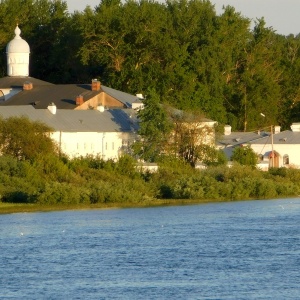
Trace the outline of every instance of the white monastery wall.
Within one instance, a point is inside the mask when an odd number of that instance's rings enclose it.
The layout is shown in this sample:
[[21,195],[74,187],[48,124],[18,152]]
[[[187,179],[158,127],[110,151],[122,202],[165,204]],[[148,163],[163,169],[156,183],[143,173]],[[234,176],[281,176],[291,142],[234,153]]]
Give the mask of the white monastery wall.
[[56,142],[60,149],[60,150],[71,158],[82,156],[84,157],[88,155],[99,156],[106,160],[109,159],[118,159],[123,142],[123,138],[127,138],[121,133],[115,132],[53,132],[52,135],[52,139]]

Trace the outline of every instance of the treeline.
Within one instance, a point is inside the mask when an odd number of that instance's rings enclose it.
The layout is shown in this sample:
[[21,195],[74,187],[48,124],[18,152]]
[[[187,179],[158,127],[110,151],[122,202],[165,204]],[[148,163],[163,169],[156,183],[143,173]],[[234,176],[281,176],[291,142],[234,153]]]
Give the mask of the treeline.
[[80,158],[69,160],[50,155],[32,161],[20,160],[8,155],[0,157],[0,202],[19,203],[30,203],[42,205],[68,205],[105,203],[106,204],[146,205],[157,204],[157,199],[184,199],[202,201],[226,201],[252,199],[261,199],[296,196],[300,194],[300,171],[292,169],[273,169],[268,172],[263,172],[250,167],[236,164],[231,168],[223,167],[211,167],[205,170],[195,170],[185,163],[167,157],[159,163],[160,167],[158,173],[142,173],[137,169],[133,160],[127,156],[122,157],[118,162],[107,161],[97,158]]
[[[164,102],[183,110],[201,110],[206,116],[224,124],[231,124],[234,130],[252,130],[272,124],[278,124],[287,129],[292,122],[299,122],[300,96],[300,35],[283,36],[276,33],[276,28],[267,28],[263,19],[257,20],[255,27],[251,29],[249,20],[229,6],[218,17],[212,3],[206,0],[181,0],[161,2],[145,0],[139,1],[102,0],[94,10],[88,7],[82,12],[68,13],[67,5],[64,1],[36,0],[1,0],[0,5],[0,47],[3,53],[0,64],[1,75],[6,76],[5,46],[13,37],[13,32],[17,21],[22,31],[22,37],[27,40],[31,48],[31,59],[30,72],[31,76],[55,83],[77,83],[90,82],[91,78],[99,78],[104,84],[126,92],[147,94],[148,88],[155,89]],[[262,119],[260,112],[267,116]]]

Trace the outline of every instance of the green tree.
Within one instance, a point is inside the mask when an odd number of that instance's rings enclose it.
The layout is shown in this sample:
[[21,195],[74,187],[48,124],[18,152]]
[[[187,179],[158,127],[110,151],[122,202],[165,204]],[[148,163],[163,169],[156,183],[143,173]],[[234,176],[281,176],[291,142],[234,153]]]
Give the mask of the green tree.
[[175,110],[171,110],[171,115],[174,126],[170,139],[169,144],[169,149],[173,152],[175,156],[179,155],[178,156],[188,162],[191,166],[195,166],[196,162],[201,161],[209,161],[213,159],[211,149],[213,148],[214,140],[214,127],[208,124],[206,124],[202,114],[198,114],[195,112],[190,113],[186,113],[182,111]]
[[72,77],[72,72],[75,66],[77,66],[79,59],[75,57],[79,46],[79,33],[77,30],[77,37],[73,34],[76,32],[71,19],[68,14],[66,2],[61,0],[56,1],[42,0],[37,0],[34,3],[31,13],[31,17],[28,26],[30,26],[30,31],[24,37],[30,45],[32,54],[31,59],[31,66],[30,71],[32,76],[46,80],[55,83],[67,83]]
[[279,67],[280,63],[278,56],[280,57],[280,52],[274,31],[270,28],[266,28],[264,18],[257,21],[252,34],[252,38],[248,42],[243,53],[241,53],[241,63],[238,68],[237,73],[234,96],[237,100],[237,108],[236,113],[239,119],[238,129],[242,129],[246,131],[255,129],[262,125],[259,112],[266,113],[267,117],[263,125],[276,123],[278,115],[278,107],[280,107],[281,101],[280,88],[281,72]]
[[144,108],[138,112],[138,116],[140,120],[140,128],[138,133],[141,137],[141,141],[134,143],[134,150],[137,155],[147,161],[155,161],[164,151],[169,139],[169,135],[172,128],[172,124],[168,116],[166,111],[160,102],[160,98],[157,93],[153,90],[149,90],[149,93],[144,101]]
[[235,161],[242,165],[256,166],[258,159],[257,155],[256,154],[250,146],[251,145],[248,145],[244,147],[237,147],[234,149],[232,157],[231,156],[232,161]]
[[284,128],[288,128],[292,122],[298,122],[300,115],[300,77],[296,74],[300,74],[300,34],[295,37],[291,35],[287,37],[280,37],[281,42],[283,46],[281,57],[281,71],[283,72],[281,84],[281,92],[283,100],[281,104],[279,117],[277,122]]
[[50,136],[52,129],[42,123],[38,121],[31,121],[25,117],[11,117],[7,119],[0,119],[0,150],[2,154],[6,155],[10,155],[20,160],[33,160],[39,157],[49,153],[56,153],[56,147],[52,140]]

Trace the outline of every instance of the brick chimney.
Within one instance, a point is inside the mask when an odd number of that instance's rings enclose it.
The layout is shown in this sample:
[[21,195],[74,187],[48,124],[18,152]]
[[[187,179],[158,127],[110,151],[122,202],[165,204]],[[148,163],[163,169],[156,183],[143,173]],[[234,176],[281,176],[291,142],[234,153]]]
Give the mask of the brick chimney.
[[78,95],[76,98],[76,105],[82,105],[84,103],[83,96],[82,95]]
[[32,90],[33,89],[33,85],[32,82],[26,81],[23,83],[23,90]]
[[92,82],[92,91],[100,91],[101,85],[100,81],[96,80],[98,79],[93,79]]

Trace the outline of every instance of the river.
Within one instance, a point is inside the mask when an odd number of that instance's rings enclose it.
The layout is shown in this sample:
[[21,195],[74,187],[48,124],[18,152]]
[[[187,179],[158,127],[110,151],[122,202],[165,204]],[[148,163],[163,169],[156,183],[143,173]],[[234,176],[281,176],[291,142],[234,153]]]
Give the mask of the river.
[[197,205],[147,208],[67,211],[41,213],[19,213],[0,216],[0,299],[186,299],[300,299],[300,198],[284,199],[203,204]]

